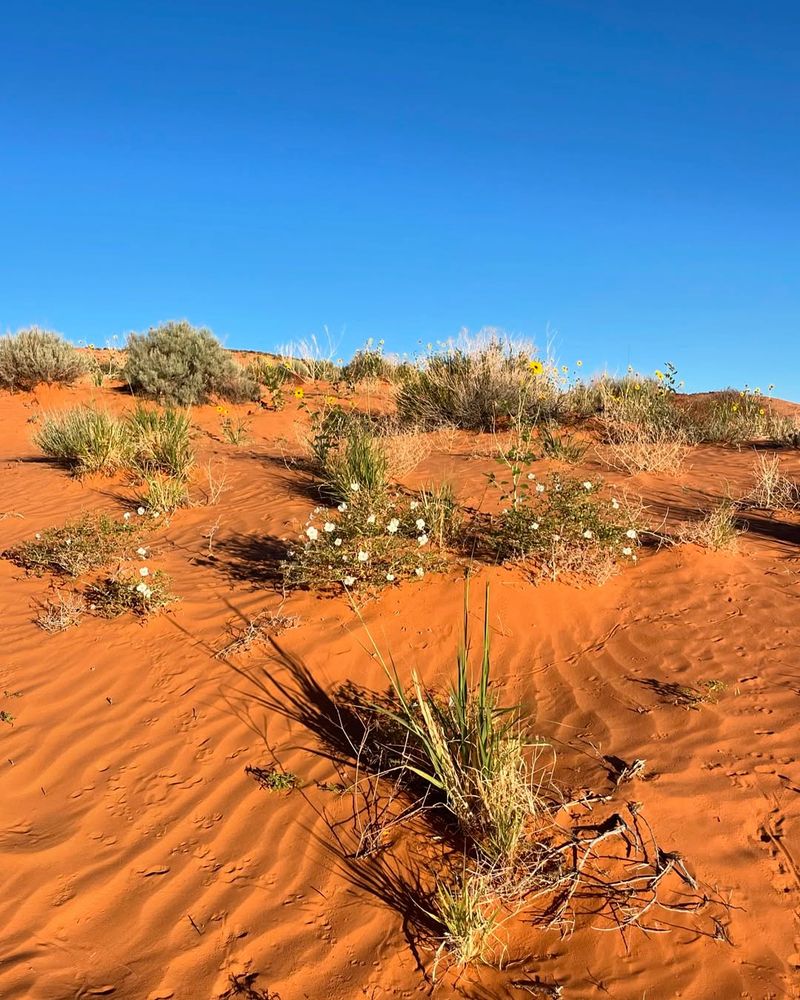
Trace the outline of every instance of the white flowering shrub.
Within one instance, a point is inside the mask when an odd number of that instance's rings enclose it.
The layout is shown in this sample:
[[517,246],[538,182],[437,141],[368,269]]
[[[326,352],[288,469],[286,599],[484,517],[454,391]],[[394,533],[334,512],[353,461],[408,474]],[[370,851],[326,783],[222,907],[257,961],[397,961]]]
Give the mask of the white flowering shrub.
[[491,536],[497,557],[502,561],[515,560],[523,561],[537,575],[555,579],[564,573],[586,576],[601,580],[612,574],[620,564],[636,561],[639,536],[618,499],[604,495],[601,481],[575,479],[555,473],[541,481],[530,471],[517,485],[510,504],[492,521]]
[[86,588],[85,597],[89,610],[98,617],[115,618],[128,611],[141,618],[151,616],[178,599],[169,590],[169,576],[158,570],[151,572],[147,566],[140,566],[138,571],[122,571],[97,581]]
[[397,494],[376,496],[363,491],[357,481],[350,485],[349,499],[330,509],[317,508],[308,519],[298,542],[280,566],[286,586],[304,586],[316,589],[375,590],[408,579],[422,578],[426,573],[440,569],[445,563],[445,555],[432,539],[422,501]]

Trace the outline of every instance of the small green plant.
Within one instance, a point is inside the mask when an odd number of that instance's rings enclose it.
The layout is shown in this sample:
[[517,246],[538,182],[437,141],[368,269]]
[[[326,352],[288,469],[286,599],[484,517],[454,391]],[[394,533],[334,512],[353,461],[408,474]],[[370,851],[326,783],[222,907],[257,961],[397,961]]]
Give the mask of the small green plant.
[[258,399],[258,384],[231,357],[207,328],[195,328],[185,321],[166,323],[143,334],[131,334],[128,340],[124,376],[132,391],[168,404],[182,406],[206,402],[213,395],[234,403]]
[[291,375],[285,364],[279,361],[273,361],[260,358],[251,362],[247,369],[248,373],[258,385],[262,385],[269,393],[272,407],[276,410],[282,409],[284,404],[283,388]]
[[441,943],[437,951],[435,967],[445,955],[460,966],[497,963],[505,950],[498,933],[503,921],[502,909],[490,879],[483,873],[470,872],[465,870],[452,881],[438,881],[433,901],[435,905],[433,915],[443,928]]
[[274,766],[266,767],[259,767],[248,765],[245,769],[246,773],[252,776],[263,789],[274,792],[289,792],[301,786],[301,781],[295,773],[285,771]]
[[0,388],[22,391],[29,391],[41,384],[54,384],[71,385],[85,372],[83,359],[74,348],[56,333],[32,327],[13,334],[0,337]]
[[371,432],[370,428],[362,423],[352,423],[337,448],[327,451],[322,471],[323,486],[326,493],[335,500],[346,500],[355,489],[373,497],[379,496],[387,490],[388,457],[380,440]]
[[546,421],[539,426],[539,441],[544,456],[551,459],[571,464],[577,464],[583,459],[588,449],[588,443],[577,439],[568,432],[559,432],[554,421]]
[[95,387],[102,387],[107,381],[121,381],[123,377],[123,371],[125,360],[124,355],[116,349],[110,348],[94,352],[86,357],[85,363],[86,369]]
[[236,446],[240,446],[248,442],[251,423],[247,418],[239,416],[231,416],[224,407],[217,407],[220,414],[220,431],[224,440],[228,443]]
[[456,547],[464,526],[464,515],[453,488],[449,483],[427,485],[420,490],[417,500],[417,506],[412,508],[424,522],[427,532],[432,541],[442,549]]
[[84,407],[79,407],[64,411],[45,415],[34,435],[34,442],[48,456],[68,465],[75,475],[95,473],[111,474],[126,465],[130,458],[130,443],[123,423],[107,412]]
[[105,565],[116,559],[132,553],[140,533],[139,523],[129,518],[116,519],[106,514],[95,515],[88,513],[57,528],[50,528],[36,534],[34,538],[21,543],[5,552],[4,556],[15,564],[33,573],[50,572],[75,577]]
[[170,579],[161,571],[150,572],[147,567],[141,567],[138,573],[122,571],[92,583],[85,589],[85,599],[89,609],[95,615],[105,618],[115,618],[127,612],[141,618],[149,618],[178,599],[169,590]]

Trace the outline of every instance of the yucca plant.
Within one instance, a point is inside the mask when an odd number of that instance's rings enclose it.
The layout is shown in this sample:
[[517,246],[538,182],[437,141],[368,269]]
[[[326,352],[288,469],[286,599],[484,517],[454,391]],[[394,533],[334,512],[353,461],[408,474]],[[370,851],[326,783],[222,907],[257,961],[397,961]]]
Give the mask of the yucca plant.
[[526,752],[518,707],[500,707],[490,689],[491,670],[488,585],[486,591],[481,652],[477,680],[471,678],[470,657],[469,585],[465,585],[462,635],[457,654],[455,681],[444,699],[429,690],[414,670],[410,693],[403,687],[393,660],[387,662],[375,646],[377,656],[389,680],[396,708],[377,707],[408,736],[402,766],[439,796],[482,855],[490,863],[512,864],[523,843],[526,825],[540,806]]

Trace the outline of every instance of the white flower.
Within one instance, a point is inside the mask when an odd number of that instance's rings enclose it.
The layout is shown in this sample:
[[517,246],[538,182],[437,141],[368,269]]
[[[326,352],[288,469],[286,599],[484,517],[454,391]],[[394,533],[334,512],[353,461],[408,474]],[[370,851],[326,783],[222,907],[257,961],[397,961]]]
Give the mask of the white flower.
[[426,545],[428,542],[428,536],[425,534],[421,534],[417,539],[419,545],[422,546]]
[[585,539],[589,539],[593,538],[593,533],[592,531],[587,529],[583,532],[583,536]]
[[616,510],[617,509],[619,509],[619,503],[617,499],[616,498],[612,498],[611,503],[612,508]]
[[584,481],[582,485],[585,490],[589,491],[593,488],[593,484],[589,481]]
[[394,581],[395,580],[395,576],[391,573],[387,573],[386,576],[386,580],[390,582]]
[[137,550],[137,554],[143,557],[147,555],[147,550],[143,547],[139,547]]
[[399,527],[400,521],[396,518],[392,518],[387,526],[387,530],[391,535],[397,532]]
[[125,512],[123,516],[124,520],[129,520],[131,516],[130,512]]
[[360,488],[360,484],[358,482],[354,481],[350,483],[350,490],[353,492],[359,492]]
[[149,569],[146,567],[141,567],[139,571],[139,575],[142,577],[147,577],[149,574]]
[[367,518],[367,524],[374,524],[376,520],[376,515],[374,514],[370,514]]
[[323,530],[327,533],[331,533],[331,532],[335,531],[336,525],[331,522],[325,522],[323,526]]
[[347,510],[347,504],[343,502],[343,503],[339,504],[337,508],[339,512],[343,512]]
[[420,518],[416,520],[416,527],[418,531],[422,531],[425,527],[425,523],[424,519]]
[[627,546],[626,546],[622,548],[622,554],[626,556],[630,556],[632,555],[632,551],[631,547]]
[[359,550],[357,557],[359,562],[367,562],[369,558],[369,553],[364,550]]
[[41,533],[37,532],[35,535],[36,540],[37,539],[41,539]]
[[67,538],[65,541],[65,543],[68,547],[71,546],[72,542],[71,538]]
[[538,530],[540,526],[539,523],[540,522],[533,522],[532,525],[532,529],[534,530]]
[[145,515],[145,508],[141,506],[137,508],[137,514],[141,516]]
[[305,533],[311,541],[315,541],[318,537],[318,530],[314,526],[310,526],[306,528]]
[[347,587],[351,587],[355,582],[355,578],[352,576],[344,576],[342,583]]
[[545,488],[544,484],[538,483],[536,486],[536,492],[541,493],[545,492]]
[[552,538],[554,542],[557,542],[561,540],[561,536],[557,534],[553,534]]
[[339,537],[334,540],[334,545],[338,547],[339,546],[341,546],[343,540]]
[[422,567],[416,567],[415,572],[416,576],[420,577],[420,578],[424,576],[424,571]]
[[152,596],[152,591],[143,581],[136,586],[135,590],[143,596],[143,597],[148,598]]
[[536,479],[535,478],[535,474],[532,473],[528,473],[527,475],[527,479],[530,480]]
[[410,510],[414,510],[419,506],[419,502],[415,500],[414,500],[410,502],[409,507]]
[[636,539],[638,536],[636,530],[631,528],[626,533],[626,537],[630,539]]

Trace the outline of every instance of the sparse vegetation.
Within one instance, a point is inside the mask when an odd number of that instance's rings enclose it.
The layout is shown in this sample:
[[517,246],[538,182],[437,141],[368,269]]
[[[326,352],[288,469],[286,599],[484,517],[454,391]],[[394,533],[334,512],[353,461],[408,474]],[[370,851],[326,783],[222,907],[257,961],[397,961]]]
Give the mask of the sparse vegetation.
[[30,539],[6,551],[3,555],[15,564],[33,573],[50,572],[75,577],[108,564],[116,559],[132,555],[141,530],[139,524],[133,519],[116,519],[106,514],[95,515],[87,513],[77,519],[69,521],[60,527],[46,529]]
[[0,388],[18,391],[29,391],[41,384],[54,384],[71,385],[85,372],[85,365],[79,353],[58,334],[31,326],[14,334],[0,337]]
[[753,475],[753,487],[743,500],[744,504],[770,511],[793,510],[800,508],[800,484],[783,474],[778,456],[761,454],[756,459]]
[[160,473],[176,479],[186,480],[194,464],[194,454],[191,443],[191,423],[187,413],[173,409],[160,410],[139,404],[126,418],[125,426],[130,443],[130,464],[135,471],[144,476]]
[[731,551],[736,550],[741,529],[737,525],[735,513],[735,505],[729,501],[725,501],[703,517],[695,521],[684,522],[678,532],[678,539],[684,543],[692,543],[714,551]]
[[191,502],[187,482],[183,477],[177,478],[157,472],[142,475],[142,486],[137,493],[137,501],[150,515],[171,514],[177,509],[190,506]]
[[56,633],[64,631],[79,624],[86,610],[86,603],[81,595],[73,591],[64,592],[57,590],[54,596],[46,598],[39,606],[35,622],[44,631],[51,633]]

